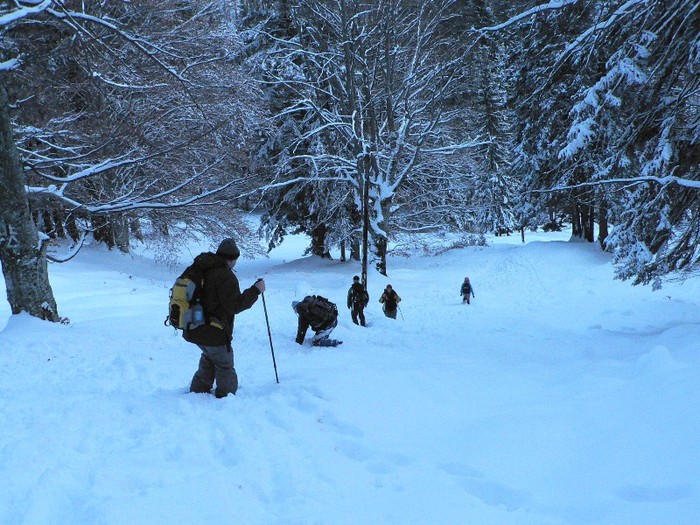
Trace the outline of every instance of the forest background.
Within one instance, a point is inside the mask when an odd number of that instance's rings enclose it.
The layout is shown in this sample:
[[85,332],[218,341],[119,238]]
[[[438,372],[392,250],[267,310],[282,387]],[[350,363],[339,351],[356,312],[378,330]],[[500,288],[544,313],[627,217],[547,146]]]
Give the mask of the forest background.
[[[0,258],[11,310],[54,321],[61,319],[48,277],[47,260],[68,261],[89,237],[127,253],[134,239],[146,242],[164,258],[193,239],[235,235],[247,254],[259,253],[259,234],[274,248],[290,233],[310,235],[309,252],[326,258],[336,248],[343,260],[361,260],[365,283],[369,264],[387,276],[387,253],[411,253],[423,233],[460,232],[454,247],[482,244],[486,233],[508,234],[572,223],[574,235],[612,252],[617,277],[659,288],[665,279],[683,279],[697,272],[700,201],[700,3],[680,0],[553,0],[549,2],[478,0],[281,1],[207,0],[120,1],[14,0],[0,6],[0,179]],[[253,210],[263,214],[261,230],[249,231],[241,214]]]

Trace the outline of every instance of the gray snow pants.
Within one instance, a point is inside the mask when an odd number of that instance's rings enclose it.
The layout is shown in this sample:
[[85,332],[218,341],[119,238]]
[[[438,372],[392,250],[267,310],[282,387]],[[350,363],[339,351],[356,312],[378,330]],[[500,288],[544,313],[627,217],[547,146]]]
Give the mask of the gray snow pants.
[[217,398],[221,398],[231,393],[235,394],[238,387],[238,380],[234,365],[233,352],[231,346],[209,346],[197,345],[202,351],[199,362],[199,367],[193,376],[190,388],[190,392],[199,393],[210,393],[215,380],[216,384],[215,394]]

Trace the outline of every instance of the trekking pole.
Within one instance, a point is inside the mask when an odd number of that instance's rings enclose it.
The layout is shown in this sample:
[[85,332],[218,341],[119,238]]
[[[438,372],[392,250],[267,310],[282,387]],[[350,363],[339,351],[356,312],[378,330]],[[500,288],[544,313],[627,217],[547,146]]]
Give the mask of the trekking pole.
[[397,307],[399,311],[399,312],[401,315],[402,321],[406,322],[405,321],[403,314],[399,305],[397,303]]
[[264,310],[267,328],[272,357],[275,374],[276,379],[276,383],[279,384],[279,381],[275,357],[272,340],[268,315],[266,305],[264,293],[261,293]]

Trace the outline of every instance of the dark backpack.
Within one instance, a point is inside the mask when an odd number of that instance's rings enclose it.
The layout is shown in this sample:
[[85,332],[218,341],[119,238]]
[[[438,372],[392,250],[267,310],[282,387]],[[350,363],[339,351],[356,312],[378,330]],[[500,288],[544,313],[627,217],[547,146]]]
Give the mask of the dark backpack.
[[170,290],[169,311],[164,323],[167,326],[171,326],[176,329],[189,330],[196,328],[202,325],[206,322],[203,308],[201,304],[204,282],[204,273],[202,269],[193,263],[185,270],[181,276],[177,278],[173,286]]
[[356,287],[353,283],[351,290],[351,303],[362,307],[366,307],[369,301],[369,296],[366,290],[361,285]]
[[313,295],[315,296],[310,296],[299,305],[302,308],[306,315],[307,320],[312,327],[321,327],[327,325],[337,318],[338,314],[336,305],[324,297]]
[[397,296],[396,292],[392,290],[390,293],[385,291],[383,295],[385,308],[386,310],[393,311],[397,309],[398,305],[396,298]]

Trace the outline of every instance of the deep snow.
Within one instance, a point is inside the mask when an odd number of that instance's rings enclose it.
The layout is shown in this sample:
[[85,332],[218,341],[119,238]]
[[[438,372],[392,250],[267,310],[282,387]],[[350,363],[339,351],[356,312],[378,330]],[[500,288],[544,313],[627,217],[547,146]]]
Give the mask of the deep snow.
[[[280,380],[276,385],[262,302],[237,317],[234,348],[241,387],[237,395],[223,399],[186,393],[200,353],[163,325],[170,284],[191,257],[184,253],[176,270],[154,262],[147,252],[129,256],[89,246],[70,263],[49,268],[61,315],[71,318],[69,326],[42,322],[25,315],[10,316],[7,301],[0,301],[0,523],[6,525],[195,525],[212,523],[262,525],[459,524],[492,525],[692,525],[700,523],[700,278],[666,286],[658,292],[614,280],[609,257],[589,243],[567,242],[567,234],[531,234],[523,246],[516,237],[492,239],[492,246],[453,250],[436,257],[391,258],[388,279],[370,272],[368,328],[353,325],[345,305],[346,293],[360,265],[301,256],[305,240],[292,237],[266,259],[241,259],[236,269],[243,288],[262,275],[267,283],[266,301]],[[335,349],[295,345],[296,317],[289,304],[309,293],[325,295],[337,303],[342,316],[333,336],[345,342]],[[403,299],[398,320],[385,319],[376,300],[389,282]],[[458,286],[468,274],[477,292],[471,306],[461,305]]]

